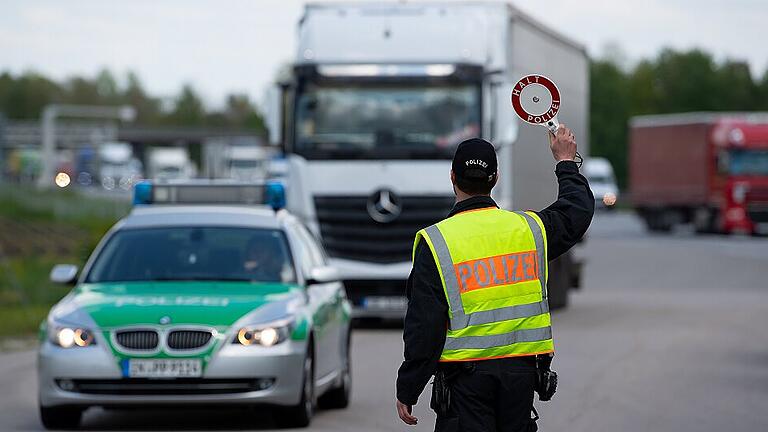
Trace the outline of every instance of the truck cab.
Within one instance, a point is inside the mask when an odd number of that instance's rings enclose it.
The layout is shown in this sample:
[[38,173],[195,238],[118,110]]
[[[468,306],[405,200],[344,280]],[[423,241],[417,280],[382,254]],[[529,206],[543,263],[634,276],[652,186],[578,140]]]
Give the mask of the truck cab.
[[713,170],[712,180],[714,188],[715,199],[721,203],[721,211],[716,219],[718,229],[727,232],[738,231],[755,234],[768,234],[768,123],[744,122],[723,122],[713,128],[712,136],[715,146],[714,162],[717,166]]
[[[557,197],[553,163],[544,128],[519,125],[509,101],[510,89],[521,75],[535,71],[557,80],[568,106],[563,108],[561,120],[571,123],[582,142],[587,142],[587,62],[584,48],[547,29],[507,3],[310,3],[299,23],[298,49],[291,70],[283,78],[268,115],[271,142],[280,144],[285,155],[288,210],[302,219],[321,240],[343,278],[357,317],[403,317],[406,307],[405,284],[410,268],[415,232],[446,217],[456,199],[449,179],[451,159],[458,143],[470,137],[483,137],[497,144],[502,175],[493,195],[502,208],[541,209]],[[563,258],[562,288],[549,289],[561,299],[575,277],[568,257]],[[552,56],[545,61],[541,51],[551,50]]]

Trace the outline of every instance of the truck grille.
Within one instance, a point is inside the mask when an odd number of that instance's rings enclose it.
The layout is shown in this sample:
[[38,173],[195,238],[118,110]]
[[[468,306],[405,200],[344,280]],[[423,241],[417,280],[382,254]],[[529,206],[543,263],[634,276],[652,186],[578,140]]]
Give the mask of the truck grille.
[[410,196],[398,198],[402,211],[392,222],[384,223],[375,221],[368,212],[368,196],[324,196],[314,198],[323,244],[331,257],[379,263],[390,263],[410,261],[414,237],[417,231],[437,222],[446,217],[454,203],[454,196]]
[[370,296],[401,297],[405,297],[406,293],[406,281],[402,280],[349,280],[344,282],[347,294],[353,305],[357,307],[362,307],[366,298]]
[[115,332],[115,338],[118,344],[122,347],[130,350],[145,351],[150,351],[158,348],[159,336],[157,332],[153,330],[124,330]]
[[757,223],[764,223],[768,222],[768,201],[766,202],[752,202],[747,205],[747,212],[749,217],[752,222]]
[[190,350],[200,348],[206,345],[211,339],[212,335],[210,331],[198,330],[175,330],[168,333],[167,344],[168,348],[175,350]]

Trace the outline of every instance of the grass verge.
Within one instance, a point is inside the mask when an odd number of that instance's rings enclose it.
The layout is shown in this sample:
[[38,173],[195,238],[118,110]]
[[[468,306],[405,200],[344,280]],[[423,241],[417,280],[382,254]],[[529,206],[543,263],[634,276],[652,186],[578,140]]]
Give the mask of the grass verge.
[[101,237],[118,218],[127,213],[129,203],[85,196],[69,191],[46,191],[7,185],[0,185],[0,339],[34,338],[42,321],[52,305],[69,292],[71,287],[52,283],[47,279],[51,269],[56,263],[71,263],[81,267]]

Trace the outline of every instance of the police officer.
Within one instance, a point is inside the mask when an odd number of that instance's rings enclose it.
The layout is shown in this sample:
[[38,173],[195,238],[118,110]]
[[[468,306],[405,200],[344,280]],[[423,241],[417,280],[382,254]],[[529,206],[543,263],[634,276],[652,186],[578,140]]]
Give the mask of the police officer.
[[519,431],[536,430],[533,402],[537,381],[537,365],[547,367],[554,349],[546,291],[547,264],[575,245],[585,233],[592,219],[595,202],[587,181],[580,173],[575,159],[577,146],[572,131],[562,124],[555,135],[549,134],[559,188],[557,201],[540,212],[512,212],[499,209],[490,194],[498,179],[496,152],[492,145],[481,139],[469,139],[458,146],[452,162],[451,180],[458,200],[446,219],[419,232],[415,239],[413,267],[407,283],[408,308],[404,325],[405,359],[398,372],[396,405],[399,417],[407,424],[414,425],[419,421],[412,414],[412,408],[432,375],[436,375],[431,406],[438,413],[435,431]]

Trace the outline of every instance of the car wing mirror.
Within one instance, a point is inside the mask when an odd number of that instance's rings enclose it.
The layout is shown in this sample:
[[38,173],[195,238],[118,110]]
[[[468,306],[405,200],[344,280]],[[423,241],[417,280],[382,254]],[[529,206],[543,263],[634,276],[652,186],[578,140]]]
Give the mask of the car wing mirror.
[[73,284],[75,283],[78,271],[78,267],[76,265],[68,264],[56,264],[52,269],[49,276],[51,281],[55,283],[62,284]]
[[317,267],[311,270],[310,274],[307,278],[306,283],[308,286],[310,285],[327,283],[339,281],[340,280],[340,276],[337,269],[335,267],[327,266]]

